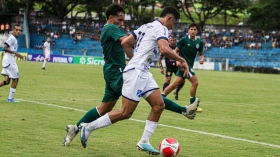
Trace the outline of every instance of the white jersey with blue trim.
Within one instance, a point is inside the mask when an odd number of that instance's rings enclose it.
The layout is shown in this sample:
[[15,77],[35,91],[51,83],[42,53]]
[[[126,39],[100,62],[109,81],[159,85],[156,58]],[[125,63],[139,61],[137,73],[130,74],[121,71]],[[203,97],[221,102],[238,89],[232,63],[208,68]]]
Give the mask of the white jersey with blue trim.
[[157,20],[153,22],[141,26],[141,27],[134,31],[132,33],[136,41],[136,43],[134,49],[134,55],[127,65],[124,71],[135,68],[136,69],[145,72],[149,71],[150,65],[152,62],[155,56],[159,51],[158,46],[158,40],[163,39],[168,40],[168,29],[159,21]]
[[[16,64],[16,59],[14,58],[15,54],[12,54],[8,52],[5,52],[4,57],[3,55],[2,66],[5,67],[6,67],[11,64]],[[6,44],[10,50],[14,51],[16,52],[18,48],[18,44],[17,40],[14,35],[10,35],[6,42],[3,44]]]

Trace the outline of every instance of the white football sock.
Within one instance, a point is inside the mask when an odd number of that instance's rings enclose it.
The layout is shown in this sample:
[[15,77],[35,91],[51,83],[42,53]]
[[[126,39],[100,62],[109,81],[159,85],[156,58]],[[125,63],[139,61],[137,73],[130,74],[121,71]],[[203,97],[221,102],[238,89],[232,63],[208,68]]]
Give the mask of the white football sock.
[[145,127],[141,140],[138,142],[143,143],[151,144],[149,142],[149,140],[150,138],[154,132],[155,128],[156,129],[158,122],[157,122],[146,120],[146,124]]
[[46,65],[46,60],[44,60],[43,67],[43,69]]
[[92,122],[88,124],[87,129],[88,131],[92,132],[94,130],[108,126],[112,124],[112,123],[109,117],[108,113],[105,114],[105,115]]
[[12,88],[11,86],[9,95],[8,99],[12,99],[13,98],[16,91],[16,88]]

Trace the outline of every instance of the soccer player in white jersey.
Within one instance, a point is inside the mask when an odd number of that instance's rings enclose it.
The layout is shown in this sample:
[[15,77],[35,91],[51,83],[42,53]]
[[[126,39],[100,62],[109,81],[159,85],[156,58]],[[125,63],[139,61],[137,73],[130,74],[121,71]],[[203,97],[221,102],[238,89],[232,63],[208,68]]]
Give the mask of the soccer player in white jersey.
[[162,12],[159,19],[151,23],[146,24],[142,26],[122,41],[122,46],[127,54],[131,54],[133,44],[134,46],[134,55],[124,70],[123,73],[122,102],[122,106],[120,109],[112,111],[108,113],[96,120],[90,123],[82,123],[80,127],[81,129],[81,142],[84,148],[86,147],[89,136],[93,130],[105,127],[122,120],[130,118],[135,110],[142,96],[150,104],[151,110],[146,121],[146,125],[141,139],[137,144],[138,149],[153,155],[158,155],[161,153],[152,147],[149,141],[151,136],[156,128],[162,112],[164,110],[165,106],[164,102],[161,96],[161,93],[157,84],[149,71],[150,63],[159,51],[167,57],[175,60],[181,62],[181,67],[185,74],[188,75],[188,66],[185,60],[173,52],[168,43],[168,29],[172,29],[177,21],[180,17],[180,15],[176,8],[172,7],[166,7]]
[[12,29],[13,34],[9,36],[9,37],[5,43],[3,48],[4,54],[2,62],[2,73],[1,73],[4,77],[4,81],[1,81],[0,83],[0,87],[4,86],[9,84],[11,79],[12,79],[12,84],[11,84],[9,96],[7,101],[10,102],[20,102],[16,100],[15,101],[14,96],[19,78],[19,72],[15,56],[21,58],[23,58],[23,56],[17,52],[16,52],[18,48],[18,44],[17,39],[19,35],[20,35],[22,30],[20,25],[16,24],[13,27],[13,31]]
[[45,58],[43,64],[42,69],[45,70],[46,64],[49,60],[50,56],[50,50],[51,52],[50,47],[50,38],[47,38],[47,41],[44,43],[43,48]]

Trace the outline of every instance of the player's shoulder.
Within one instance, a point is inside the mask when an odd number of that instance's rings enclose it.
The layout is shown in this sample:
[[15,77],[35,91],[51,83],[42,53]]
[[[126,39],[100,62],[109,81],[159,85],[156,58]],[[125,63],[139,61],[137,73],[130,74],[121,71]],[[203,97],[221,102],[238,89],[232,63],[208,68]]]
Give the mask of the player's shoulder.
[[6,39],[9,40],[15,40],[17,39],[13,36],[15,35],[10,34],[12,35],[8,35],[10,36]]

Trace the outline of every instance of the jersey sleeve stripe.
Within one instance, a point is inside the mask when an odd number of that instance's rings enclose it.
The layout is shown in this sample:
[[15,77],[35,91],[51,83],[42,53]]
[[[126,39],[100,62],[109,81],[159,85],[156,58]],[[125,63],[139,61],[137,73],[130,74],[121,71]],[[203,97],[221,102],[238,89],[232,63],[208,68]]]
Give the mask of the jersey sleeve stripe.
[[134,31],[132,31],[132,34],[136,41],[137,37]]
[[164,39],[168,41],[168,38],[163,36],[160,37],[159,38],[158,36],[157,41],[161,39]]
[[9,47],[11,46],[6,42],[3,44],[5,44]]

